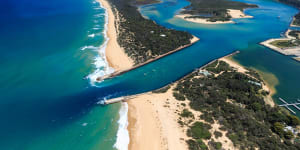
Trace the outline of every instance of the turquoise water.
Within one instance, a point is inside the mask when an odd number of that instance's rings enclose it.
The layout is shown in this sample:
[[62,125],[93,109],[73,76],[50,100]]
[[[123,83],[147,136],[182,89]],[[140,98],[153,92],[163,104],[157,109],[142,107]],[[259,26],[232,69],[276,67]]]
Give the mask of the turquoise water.
[[[90,0],[55,0],[49,1],[27,0],[6,0],[0,2],[1,11],[0,15],[1,19],[0,24],[0,49],[1,53],[0,58],[0,73],[1,77],[0,82],[0,116],[1,120],[0,127],[0,148],[1,150],[64,149],[99,149],[100,146],[104,149],[111,149],[115,141],[118,125],[117,123],[119,106],[115,105],[91,109],[97,99],[90,98],[82,93],[91,87],[90,80],[84,80],[83,78],[90,74],[94,73],[98,69],[102,70],[106,69],[104,63],[100,58],[98,52],[98,47],[105,42],[104,34],[105,12],[98,3]],[[97,61],[97,66],[93,64]]]
[[242,51],[234,58],[244,65],[254,67],[266,72],[270,72],[276,76],[279,82],[276,87],[277,93],[274,98],[281,97],[287,99],[299,97],[300,85],[299,77],[300,73],[300,63],[293,60],[288,56],[284,56],[257,44],[267,39],[277,37],[288,28],[293,15],[297,13],[297,9],[272,1],[253,0],[245,2],[258,4],[261,8],[245,10],[247,14],[254,16],[254,19],[236,19],[237,24],[217,25],[202,25],[188,22],[173,17],[180,9],[189,4],[186,0],[165,0],[161,3],[141,7],[142,14],[166,27],[189,32],[202,39],[193,46],[115,78],[93,85],[93,74],[103,74],[111,71],[106,65],[104,60],[97,52],[97,48],[106,41],[103,33],[105,18],[104,11],[98,4],[92,1],[80,0],[56,0],[49,2],[23,0],[19,1],[8,0],[0,4],[1,10],[6,14],[0,13],[1,20],[0,27],[0,48],[2,55],[0,55],[0,84],[0,115],[1,119],[0,130],[0,149],[8,150],[17,149],[73,149],[114,149],[113,146],[116,141],[118,114],[120,105],[111,105],[103,107],[97,104],[98,101],[107,98],[144,92],[161,87],[176,80],[208,62],[237,50]]
[[264,72],[271,73],[276,77],[279,82],[276,87],[277,93],[274,97],[275,101],[280,96],[288,101],[292,101],[299,97],[300,85],[299,74],[300,76],[300,64],[291,58],[291,56],[284,56],[258,44],[267,39],[280,37],[288,28],[293,16],[299,11],[292,7],[272,1],[258,1],[260,0],[242,1],[259,5],[259,8],[251,9],[247,9],[245,13],[255,17],[250,19],[233,19],[237,24],[230,24],[210,25],[191,23],[173,16],[190,3],[184,0],[164,0],[163,3],[148,5],[140,7],[141,13],[146,17],[153,20],[161,25],[178,30],[187,31],[200,38],[200,41],[196,43],[192,46],[172,55],[159,60],[136,70],[132,71],[114,79],[103,82],[98,86],[105,88],[112,86],[119,89],[120,94],[137,93],[151,90],[160,87],[176,80],[192,71],[196,68],[215,59],[237,50],[242,52],[234,57],[238,61],[245,66],[252,67]]

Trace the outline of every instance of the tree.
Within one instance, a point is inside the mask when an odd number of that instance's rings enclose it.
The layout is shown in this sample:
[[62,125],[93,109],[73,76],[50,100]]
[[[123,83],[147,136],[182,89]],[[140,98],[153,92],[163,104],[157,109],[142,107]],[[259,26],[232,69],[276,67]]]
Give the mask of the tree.
[[293,126],[295,126],[300,125],[300,121],[299,118],[293,115],[289,115],[288,118],[289,120],[288,125]]
[[284,134],[284,129],[283,131],[284,125],[278,122],[275,122],[273,126],[273,128],[274,132],[281,136],[281,138]]

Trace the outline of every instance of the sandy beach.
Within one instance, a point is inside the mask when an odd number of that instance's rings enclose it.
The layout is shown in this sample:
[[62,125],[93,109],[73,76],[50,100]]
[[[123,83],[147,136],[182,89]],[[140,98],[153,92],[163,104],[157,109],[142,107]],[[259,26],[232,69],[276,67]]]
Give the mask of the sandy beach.
[[181,150],[188,149],[186,142],[182,139],[186,139],[187,137],[184,131],[177,122],[178,119],[177,110],[179,113],[181,108],[177,107],[179,103],[172,95],[172,90],[169,90],[165,93],[157,93],[159,94],[149,92],[138,96],[135,98],[128,101],[129,109],[128,120],[129,118],[129,124],[128,128],[130,136],[129,150],[166,150],[168,149],[173,150],[179,149]]
[[[189,107],[189,101],[179,101],[174,98],[172,93],[174,88],[177,83],[175,82],[170,88],[167,92],[163,93],[154,93],[150,92],[142,94],[128,101],[129,109],[128,115],[129,123],[128,129],[130,136],[130,140],[129,149],[132,150],[167,150],[165,149],[175,150],[179,149],[182,150],[189,149],[185,141],[190,138],[186,134],[187,129],[186,126],[183,127],[179,125],[178,121],[180,116],[179,113],[181,113],[184,108],[186,108],[194,114],[195,118],[200,118],[201,112],[195,111]],[[216,122],[213,124],[211,124],[213,128],[209,131],[212,133],[215,131],[222,132],[224,136],[217,138],[213,136],[212,137],[216,142],[221,142],[224,149],[228,149],[232,150],[237,149],[230,140],[226,136],[226,131],[219,130],[220,125]],[[239,72],[246,73],[247,69],[236,62],[229,56],[218,59],[224,61],[234,68]],[[266,104],[267,102],[272,108],[275,104],[271,97],[275,92],[269,86],[266,82],[262,86],[265,91],[269,91],[270,93],[265,99]],[[205,122],[204,120],[198,119],[198,121]],[[208,144],[208,141],[204,140],[204,143]]]
[[108,38],[109,38],[106,49],[106,57],[109,64],[109,66],[110,66],[116,70],[114,71],[124,70],[130,68],[134,65],[133,60],[127,56],[128,55],[124,52],[123,48],[120,47],[117,41],[117,31],[115,26],[116,16],[114,15],[110,5],[106,0],[98,0],[106,10],[106,11],[108,14],[107,34]]
[[[212,22],[207,19],[203,18],[187,18],[185,17],[190,17],[190,15],[186,14],[181,14],[174,16],[185,20],[188,21],[196,23],[205,24],[222,24],[235,23],[235,22],[231,20],[227,21],[220,21]],[[244,12],[240,10],[228,9],[228,11],[229,15],[233,18],[231,19],[246,18],[253,18],[253,16],[251,16],[244,14]]]
[[[167,92],[163,93],[153,93],[149,92],[138,96],[135,98],[128,101],[129,108],[129,112],[128,116],[129,122],[128,131],[129,129],[130,139],[129,150],[188,150],[188,146],[185,141],[191,138],[189,138],[186,133],[187,131],[187,126],[181,127],[178,122],[179,118],[179,112],[180,114],[185,107],[194,114],[195,118],[200,118],[201,112],[196,111],[192,110],[189,106],[188,101],[179,101],[174,98],[172,94],[173,90],[172,91],[173,85]],[[237,150],[232,143],[229,138],[225,136],[227,132],[219,130],[220,124],[214,122],[210,131],[212,134],[216,131],[221,132],[223,136],[218,138],[217,138],[212,135],[212,139],[214,139],[214,141],[221,142],[224,149]],[[204,143],[208,144],[208,140],[203,140]],[[205,122],[204,120],[197,119],[198,121]],[[181,105],[184,103],[186,106]]]

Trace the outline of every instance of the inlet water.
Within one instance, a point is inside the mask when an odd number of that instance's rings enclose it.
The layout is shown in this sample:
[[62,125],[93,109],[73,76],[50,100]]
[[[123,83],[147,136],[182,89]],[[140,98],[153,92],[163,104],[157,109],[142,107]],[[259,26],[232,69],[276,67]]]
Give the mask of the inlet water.
[[93,87],[85,77],[93,73],[96,69],[105,70],[105,65],[96,68],[94,59],[99,58],[97,49],[105,40],[103,32],[105,22],[104,11],[95,1],[77,0],[56,0],[49,2],[44,2],[33,0],[8,0],[0,2],[1,11],[0,36],[0,49],[2,54],[0,58],[1,73],[0,84],[0,115],[1,119],[0,130],[0,149],[8,150],[19,149],[29,150],[36,149],[70,149],[74,150],[91,149],[114,149],[117,134],[119,114],[119,104],[102,107],[96,103],[105,98],[134,94],[153,90],[173,82],[197,68],[213,60],[237,50],[242,51],[234,58],[244,65],[256,68],[266,73],[272,74],[278,82],[276,86],[277,93],[274,98],[282,97],[288,100],[299,97],[300,85],[300,63],[295,61],[289,56],[284,56],[257,44],[267,39],[279,37],[281,33],[288,29],[293,15],[297,13],[297,9],[276,2],[265,0],[252,0],[242,1],[259,5],[259,8],[246,10],[246,14],[255,16],[251,19],[235,19],[236,24],[204,25],[187,22],[173,16],[182,8],[190,4],[184,0],[163,0],[163,3],[144,6],[140,9],[143,15],[166,27],[189,32],[200,38],[200,41],[190,47],[120,76],[97,84]]

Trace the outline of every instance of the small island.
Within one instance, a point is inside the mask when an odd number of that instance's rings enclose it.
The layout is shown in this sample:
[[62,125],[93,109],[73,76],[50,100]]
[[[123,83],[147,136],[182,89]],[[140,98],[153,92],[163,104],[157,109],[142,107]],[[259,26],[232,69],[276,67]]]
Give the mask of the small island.
[[251,18],[254,16],[245,15],[243,12],[244,9],[250,8],[254,8],[258,7],[257,5],[249,4],[235,1],[225,0],[212,0],[208,1],[204,0],[188,0],[192,3],[191,4],[183,9],[176,17],[178,17],[186,20],[192,22],[206,24],[216,24],[233,23],[235,22],[231,19],[242,18]]
[[263,45],[273,50],[285,55],[292,55],[295,60],[300,61],[300,31],[294,30],[288,30],[285,35],[285,37],[274,39],[270,39],[260,43]]

